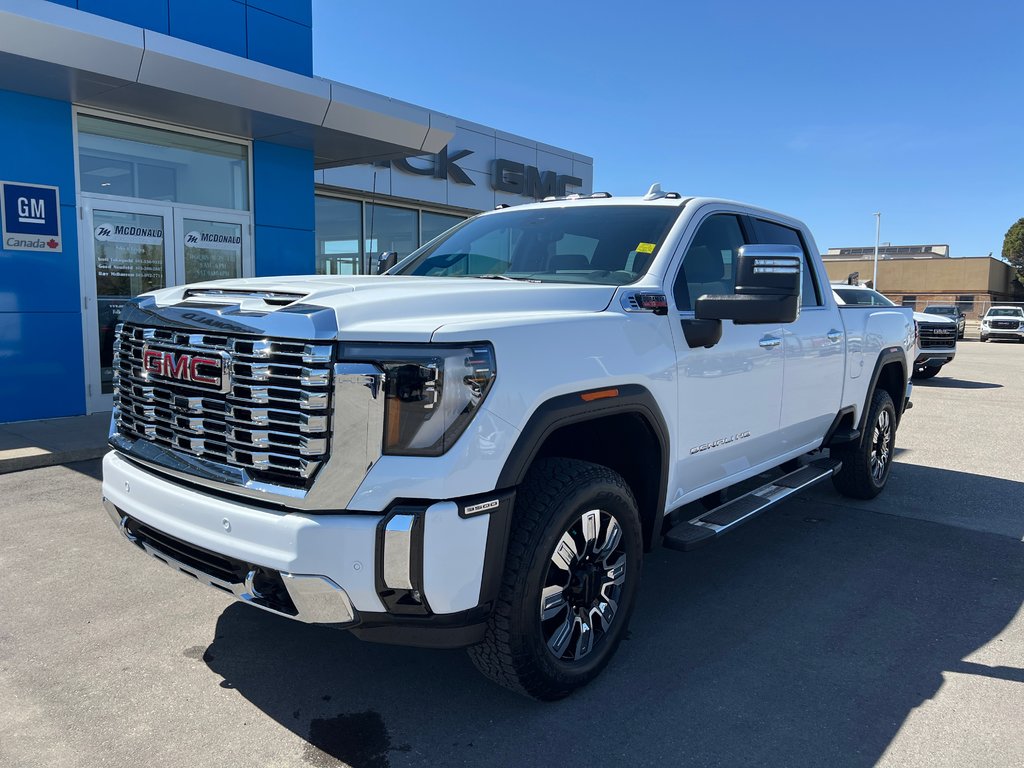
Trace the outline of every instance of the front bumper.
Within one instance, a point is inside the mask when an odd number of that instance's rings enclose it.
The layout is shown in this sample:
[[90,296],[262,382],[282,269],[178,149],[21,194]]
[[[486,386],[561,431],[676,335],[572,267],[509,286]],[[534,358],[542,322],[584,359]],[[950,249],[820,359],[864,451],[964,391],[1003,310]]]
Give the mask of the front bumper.
[[995,338],[1020,339],[1024,338],[1024,328],[1012,329],[987,328],[982,327],[980,330],[980,334],[989,338]]
[[202,487],[188,486],[144,468],[113,451],[103,459],[103,504],[122,533],[139,548],[179,571],[261,609],[298,620],[347,628],[372,627],[374,631],[360,634],[387,642],[403,642],[403,630],[408,627],[412,645],[459,645],[479,639],[475,634],[458,633],[447,641],[419,638],[434,625],[450,629],[464,618],[485,619],[503,567],[511,495],[502,495],[500,503],[479,514],[471,514],[479,499],[396,506],[382,514],[348,513],[314,514],[261,507],[205,492]]
[[955,357],[955,349],[949,349],[945,350],[920,350],[915,360],[915,366],[927,366],[931,367],[938,366],[940,367],[951,362]]

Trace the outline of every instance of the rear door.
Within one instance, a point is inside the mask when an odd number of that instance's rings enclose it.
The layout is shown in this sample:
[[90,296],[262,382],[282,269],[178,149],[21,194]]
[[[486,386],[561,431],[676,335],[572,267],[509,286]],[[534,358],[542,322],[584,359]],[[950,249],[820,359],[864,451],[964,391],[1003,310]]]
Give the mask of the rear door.
[[842,393],[844,362],[844,327],[831,295],[826,276],[819,274],[807,240],[799,229],[771,219],[754,217],[752,224],[758,244],[783,244],[797,246],[803,251],[803,265],[800,314],[796,322],[783,326],[785,369],[782,395],[781,428],[780,433],[783,453],[821,441],[839,409]]
[[739,248],[755,240],[747,219],[739,213],[710,207],[698,220],[671,285],[675,319],[672,325],[679,357],[677,365],[679,394],[678,433],[674,454],[676,484],[670,491],[669,507],[678,506],[684,496],[691,498],[709,486],[723,487],[758,465],[772,460],[780,451],[778,434],[782,396],[784,354],[782,328],[778,325],[735,325],[730,319],[722,322],[722,339],[710,348],[689,348],[682,326],[694,318],[694,302],[703,294],[730,294],[734,292],[734,266]]

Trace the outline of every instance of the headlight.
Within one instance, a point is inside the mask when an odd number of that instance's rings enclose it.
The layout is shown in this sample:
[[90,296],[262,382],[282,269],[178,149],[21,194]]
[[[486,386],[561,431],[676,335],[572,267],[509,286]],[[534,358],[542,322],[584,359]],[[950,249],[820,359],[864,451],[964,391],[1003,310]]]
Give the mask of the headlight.
[[440,456],[448,450],[465,430],[492,386],[496,374],[493,347],[486,342],[455,346],[438,345],[350,343],[342,345],[338,358],[344,362],[373,362],[384,370],[385,414],[383,453],[393,455]]

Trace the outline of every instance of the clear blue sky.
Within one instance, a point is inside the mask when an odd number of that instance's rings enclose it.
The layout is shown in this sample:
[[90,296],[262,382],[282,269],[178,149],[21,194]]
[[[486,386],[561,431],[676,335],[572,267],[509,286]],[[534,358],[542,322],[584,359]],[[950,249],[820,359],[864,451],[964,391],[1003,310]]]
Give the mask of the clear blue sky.
[[743,200],[794,215],[810,224],[820,248],[874,244],[874,211],[881,210],[883,243],[949,243],[954,256],[999,254],[1006,229],[1024,213],[1024,4],[1019,0],[844,2],[715,2],[568,2],[525,0],[507,3],[314,0],[314,71],[323,76],[594,157],[594,188],[617,194],[642,194],[653,180],[671,190]]

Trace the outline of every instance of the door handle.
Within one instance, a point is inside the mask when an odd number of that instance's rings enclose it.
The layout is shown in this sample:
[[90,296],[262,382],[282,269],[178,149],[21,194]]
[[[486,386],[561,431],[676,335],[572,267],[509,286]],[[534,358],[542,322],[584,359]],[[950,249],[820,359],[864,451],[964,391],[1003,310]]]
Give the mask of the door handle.
[[827,340],[832,343],[837,343],[841,341],[843,337],[843,332],[835,329],[831,329],[826,335]]
[[760,339],[759,344],[760,347],[766,349],[771,349],[779,346],[782,342],[782,338],[771,336],[765,336]]

